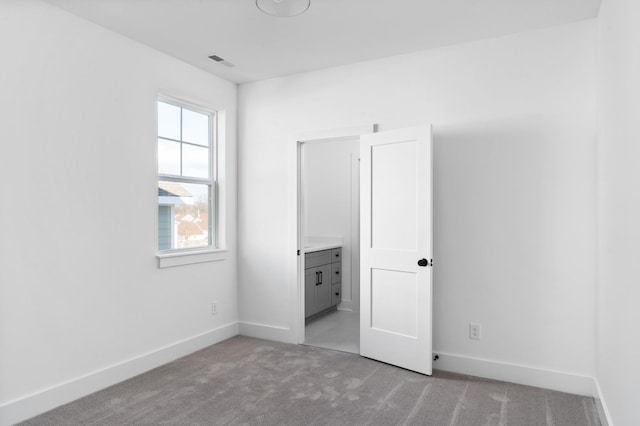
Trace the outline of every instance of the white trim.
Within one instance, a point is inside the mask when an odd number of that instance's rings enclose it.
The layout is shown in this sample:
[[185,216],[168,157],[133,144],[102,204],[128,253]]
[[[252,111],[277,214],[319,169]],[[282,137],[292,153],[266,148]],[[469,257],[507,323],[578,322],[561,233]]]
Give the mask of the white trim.
[[291,329],[287,327],[275,326],[249,322],[239,322],[239,335],[262,339],[297,344],[292,338]]
[[594,377],[560,371],[544,369],[530,366],[470,357],[440,352],[433,352],[440,357],[433,365],[434,369],[442,370],[502,381],[537,387],[586,396],[594,396]]
[[160,366],[186,355],[232,337],[238,334],[238,323],[234,322],[151,351],[86,374],[25,396],[0,404],[0,425],[8,425],[17,423],[62,405]]
[[[342,299],[340,304],[337,306],[337,310],[344,311],[359,313],[359,306],[355,307],[352,300],[350,299]],[[343,293],[344,295],[344,291],[343,289]]]
[[163,253],[157,255],[158,263],[158,268],[163,268],[187,265],[193,264],[225,260],[228,254],[228,249],[208,249],[188,251],[184,249],[180,251]]
[[[360,310],[359,300],[360,300],[360,201],[360,156],[358,151],[357,157],[353,152],[351,155],[351,210],[351,254],[350,259],[351,265],[350,272],[350,293],[347,298],[348,304],[348,309],[359,314]],[[343,297],[345,296],[343,289]]]
[[[342,140],[358,138],[362,135],[376,132],[377,124],[366,125],[335,129],[319,130],[297,134],[290,136],[287,150],[288,164],[288,204],[287,208],[288,224],[288,235],[289,295],[290,305],[289,322],[291,326],[289,330],[290,335],[287,341],[294,343],[304,343],[304,337],[304,267],[302,254],[304,245],[302,228],[304,219],[301,214],[302,202],[301,173],[301,143]],[[296,255],[299,249],[301,256]]]
[[218,111],[207,106],[208,102],[202,100],[196,99],[190,99],[189,97],[181,96],[175,96],[167,94],[163,91],[159,91],[156,98],[158,101],[183,108],[191,109],[202,114],[207,115],[215,115]]
[[368,124],[364,125],[334,129],[326,129],[304,132],[293,135],[289,138],[291,142],[297,143],[312,142],[332,141],[344,139],[353,139],[359,137],[363,134],[373,133],[377,131],[377,124]]
[[610,412],[600,385],[599,381],[596,376],[594,379],[594,398],[597,399],[598,408],[598,412],[601,418],[601,422],[603,422],[603,426],[613,426],[614,424],[611,417]]

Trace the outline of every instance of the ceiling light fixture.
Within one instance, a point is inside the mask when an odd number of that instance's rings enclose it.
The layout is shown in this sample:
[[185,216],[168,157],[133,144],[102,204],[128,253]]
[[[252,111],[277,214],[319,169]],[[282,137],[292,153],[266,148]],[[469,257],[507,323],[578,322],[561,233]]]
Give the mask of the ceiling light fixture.
[[291,17],[299,15],[303,13],[309,9],[311,0],[256,0],[256,7],[263,12],[269,15],[279,17]]

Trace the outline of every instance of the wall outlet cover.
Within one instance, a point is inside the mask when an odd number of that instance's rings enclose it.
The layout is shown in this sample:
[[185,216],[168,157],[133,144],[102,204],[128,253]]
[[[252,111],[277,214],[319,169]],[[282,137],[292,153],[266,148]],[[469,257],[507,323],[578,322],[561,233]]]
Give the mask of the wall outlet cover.
[[481,339],[481,325],[477,323],[470,323],[469,326],[469,337],[470,339],[479,340]]

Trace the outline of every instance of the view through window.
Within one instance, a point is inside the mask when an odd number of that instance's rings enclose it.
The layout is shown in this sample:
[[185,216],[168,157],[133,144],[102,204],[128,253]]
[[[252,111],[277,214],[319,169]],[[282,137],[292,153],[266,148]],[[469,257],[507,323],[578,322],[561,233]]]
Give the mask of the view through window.
[[214,114],[189,105],[168,100],[162,99],[157,101],[158,119],[158,235],[158,246],[160,251],[214,246],[213,190],[215,186],[213,166],[214,126]]

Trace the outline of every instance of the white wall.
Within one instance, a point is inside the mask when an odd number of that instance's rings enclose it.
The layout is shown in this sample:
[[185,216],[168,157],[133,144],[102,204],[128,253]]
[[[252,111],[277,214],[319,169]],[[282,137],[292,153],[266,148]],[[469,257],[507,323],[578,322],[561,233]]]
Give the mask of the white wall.
[[638,126],[640,114],[640,4],[635,0],[603,0],[599,18],[599,64],[600,70],[599,99],[600,117],[598,177],[598,231],[599,242],[598,259],[598,334],[597,376],[603,399],[611,420],[617,426],[640,425],[640,414],[637,406],[640,399],[640,334],[637,327],[640,322],[640,285],[640,142],[640,130]]
[[[378,122],[383,130],[430,123],[434,128],[434,349],[445,355],[434,367],[472,371],[475,365],[491,365],[504,372],[508,363],[517,373],[492,373],[493,377],[588,393],[595,365],[595,101],[596,23],[591,20],[569,25],[243,85],[239,92],[239,291],[241,324],[251,324],[253,335],[278,336],[283,340],[296,341],[290,318],[288,266],[296,250],[288,245],[287,193],[292,177],[288,172],[289,135],[317,129],[339,128]],[[468,322],[482,323],[482,341],[468,340]]]
[[342,301],[338,309],[359,311],[359,288],[351,283],[359,284],[359,242],[358,177],[359,139],[303,144],[303,166],[304,192],[305,236],[316,237],[339,237],[342,242]]
[[[236,185],[235,174],[236,86],[39,1],[1,1],[0,6],[0,93],[1,141],[0,182],[0,424],[11,423],[151,367],[237,332]],[[192,100],[226,113],[227,147],[223,163],[226,167],[226,232],[229,251],[225,261],[162,269],[157,268],[157,178],[155,127],[155,101],[159,92]],[[210,316],[210,301],[218,301],[218,316]]]

